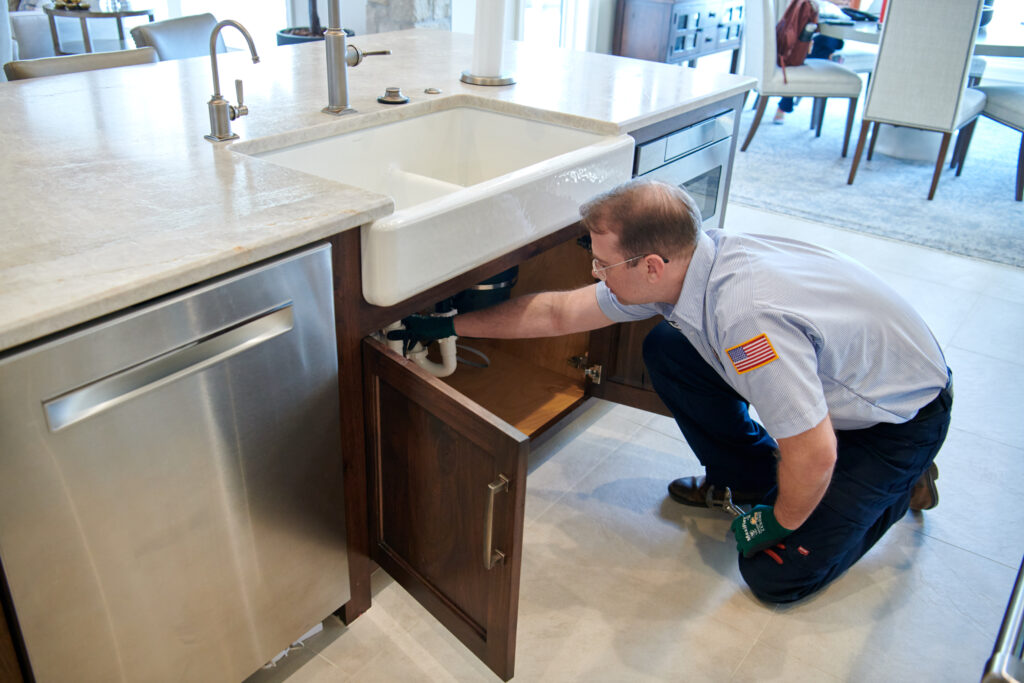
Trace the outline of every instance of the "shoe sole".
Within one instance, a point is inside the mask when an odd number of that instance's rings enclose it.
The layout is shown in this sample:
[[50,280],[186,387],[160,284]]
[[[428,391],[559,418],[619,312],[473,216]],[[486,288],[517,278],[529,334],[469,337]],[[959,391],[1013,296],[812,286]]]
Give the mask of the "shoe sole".
[[[717,509],[721,506],[716,506],[712,507],[708,506],[705,500],[696,501],[691,498],[678,496],[673,491],[670,486],[668,492],[671,499],[676,502],[687,506],[708,509]],[[755,499],[751,497],[744,497],[738,498],[734,496],[731,501],[735,504],[744,505],[754,505],[761,502],[762,496]]]
[[677,496],[670,488],[668,492],[671,499],[676,502],[683,505],[700,508],[709,509],[705,501],[695,501],[689,498]]

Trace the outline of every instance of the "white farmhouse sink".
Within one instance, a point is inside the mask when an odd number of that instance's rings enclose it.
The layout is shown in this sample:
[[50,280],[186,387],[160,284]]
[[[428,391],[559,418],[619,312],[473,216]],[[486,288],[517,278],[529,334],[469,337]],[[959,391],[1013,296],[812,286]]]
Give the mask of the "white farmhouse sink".
[[[235,145],[240,151],[286,167],[392,197],[396,212],[362,227],[362,281],[364,298],[374,305],[392,305],[577,220],[580,203],[630,178],[634,143],[628,135],[605,135],[469,106],[454,106],[438,111],[435,107],[420,115],[384,123],[370,116],[368,126],[281,148]],[[394,115],[408,117],[412,109]],[[351,119],[357,127],[360,116]]]

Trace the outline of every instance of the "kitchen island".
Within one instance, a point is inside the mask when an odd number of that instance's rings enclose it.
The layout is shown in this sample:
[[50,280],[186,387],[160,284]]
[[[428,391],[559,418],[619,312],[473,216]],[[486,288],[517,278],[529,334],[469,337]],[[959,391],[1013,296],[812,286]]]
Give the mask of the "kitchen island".
[[[376,327],[430,302],[441,290],[380,312],[362,300],[359,290],[359,227],[393,212],[391,197],[294,171],[231,150],[232,143],[209,143],[206,105],[211,89],[209,60],[200,58],[16,82],[0,86],[5,191],[0,199],[0,352],[15,353],[55,334],[296,249],[328,239],[333,247],[342,431],[352,598],[344,613],[349,620],[369,606],[370,527],[380,502],[367,495],[367,480],[375,475],[364,456],[363,358],[359,340]],[[350,101],[357,114],[336,118],[320,113],[327,100],[323,44],[279,47],[253,66],[245,53],[220,54],[221,91],[231,93],[230,79],[243,78],[249,115],[231,123],[242,143],[272,136],[306,140],[344,131],[355,117],[401,117],[401,109],[376,101],[387,86],[400,86],[415,105],[457,96],[468,105],[486,99],[488,108],[608,135],[650,130],[743,94],[755,83],[745,76],[700,74],[687,68],[608,56],[508,44],[504,63],[516,75],[516,85],[494,88],[461,84],[459,76],[471,62],[472,36],[419,30],[359,37],[351,41],[365,51],[391,49],[392,55],[370,58],[349,72]],[[514,617],[510,648],[490,657],[489,664],[510,674],[514,647]],[[515,256],[524,259],[569,239],[564,235]],[[485,269],[464,274],[444,292],[472,283]],[[517,592],[517,569],[509,575]]]

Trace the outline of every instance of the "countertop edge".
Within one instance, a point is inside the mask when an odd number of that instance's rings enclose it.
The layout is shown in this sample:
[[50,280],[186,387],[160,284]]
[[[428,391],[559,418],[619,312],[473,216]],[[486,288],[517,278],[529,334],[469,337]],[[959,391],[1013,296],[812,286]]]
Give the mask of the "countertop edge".
[[376,205],[319,222],[300,232],[292,232],[245,249],[225,249],[200,261],[190,261],[180,269],[165,271],[156,277],[135,279],[132,284],[112,290],[107,295],[97,298],[93,296],[78,298],[68,297],[58,309],[49,308],[45,315],[13,321],[0,330],[0,356],[21,351],[18,347],[26,344],[43,343],[50,335],[93,322],[106,316],[214,278],[224,276],[232,272],[345,232],[392,213],[393,204],[389,198],[381,196]]

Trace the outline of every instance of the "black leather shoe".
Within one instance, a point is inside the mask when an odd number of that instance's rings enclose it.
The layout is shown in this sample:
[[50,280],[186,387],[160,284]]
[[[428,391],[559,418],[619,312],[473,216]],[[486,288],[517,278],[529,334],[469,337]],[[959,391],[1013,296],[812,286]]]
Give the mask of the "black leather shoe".
[[932,509],[937,506],[939,497],[935,481],[938,477],[938,470],[937,465],[933,462],[913,487],[909,506],[911,510],[919,511]]
[[[691,476],[677,479],[669,484],[668,491],[671,498],[677,502],[689,506],[710,508],[716,505],[721,508],[721,503],[724,498],[725,487],[718,488],[707,483],[705,476]],[[757,504],[763,501],[764,493],[741,492],[730,489],[732,502],[736,504]]]

